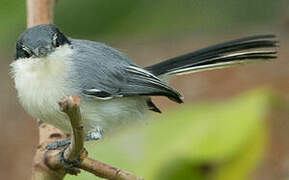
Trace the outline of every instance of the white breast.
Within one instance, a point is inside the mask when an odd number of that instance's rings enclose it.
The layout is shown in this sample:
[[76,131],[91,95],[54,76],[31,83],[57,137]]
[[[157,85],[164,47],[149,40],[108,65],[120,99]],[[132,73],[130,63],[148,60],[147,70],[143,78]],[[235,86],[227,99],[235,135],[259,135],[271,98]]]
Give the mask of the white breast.
[[69,125],[65,115],[59,111],[58,103],[63,96],[74,94],[69,87],[69,82],[65,81],[68,72],[67,65],[68,61],[64,60],[64,58],[68,58],[71,51],[69,47],[62,47],[62,50],[57,50],[47,57],[41,58],[28,58],[20,59],[12,63],[12,71],[16,87],[20,101],[23,106],[27,112],[35,118],[37,118],[52,124],[55,126],[64,130],[68,128],[69,132]]

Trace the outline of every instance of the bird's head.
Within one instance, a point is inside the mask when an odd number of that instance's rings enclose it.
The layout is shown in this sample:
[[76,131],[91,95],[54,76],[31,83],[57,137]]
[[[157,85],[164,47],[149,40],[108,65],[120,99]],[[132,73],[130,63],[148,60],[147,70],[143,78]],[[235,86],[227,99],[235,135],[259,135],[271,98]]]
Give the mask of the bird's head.
[[16,51],[15,60],[26,58],[39,58],[48,56],[58,48],[65,45],[70,44],[69,40],[56,26],[51,24],[46,24],[48,25],[39,25],[28,29],[23,32],[18,39],[16,46]]

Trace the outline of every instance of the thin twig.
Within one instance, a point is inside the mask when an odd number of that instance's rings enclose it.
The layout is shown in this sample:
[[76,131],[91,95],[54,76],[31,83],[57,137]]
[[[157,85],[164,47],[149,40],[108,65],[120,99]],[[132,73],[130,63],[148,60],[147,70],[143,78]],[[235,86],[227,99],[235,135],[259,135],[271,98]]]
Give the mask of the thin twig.
[[[72,142],[65,152],[64,155],[65,160],[74,161],[80,158],[82,161],[77,167],[81,169],[85,170],[99,177],[105,178],[111,180],[143,180],[145,179],[139,178],[132,174],[111,166],[96,160],[87,157],[87,154],[83,146],[84,138],[83,125],[81,117],[80,108],[79,110],[80,102],[80,98],[77,96],[69,96],[71,97],[66,97],[59,103],[61,111],[67,114],[70,120],[73,132],[72,137]],[[57,152],[53,151],[48,151],[45,155],[45,161],[48,167],[55,170],[63,167],[57,155]]]
[[106,164],[101,162],[87,157],[88,158],[85,158],[79,166],[79,168],[87,171],[99,177],[100,177],[112,180],[145,180],[142,178],[140,178],[132,174],[119,169]]
[[[87,171],[99,177],[111,180],[145,180],[142,178],[140,178],[130,173],[111,166],[107,164],[101,162],[90,158],[88,157],[84,157],[81,163],[78,167],[79,168],[83,170]],[[49,150],[46,154],[45,161],[50,168],[56,170],[60,168],[62,168],[62,166],[56,152],[50,151]]]
[[69,161],[73,161],[77,160],[84,149],[84,137],[83,123],[79,107],[80,105],[80,98],[77,96],[70,96],[62,99],[62,100],[59,104],[61,111],[67,114],[70,120],[71,125],[72,129],[72,137],[70,146],[68,147],[64,153],[64,158]]

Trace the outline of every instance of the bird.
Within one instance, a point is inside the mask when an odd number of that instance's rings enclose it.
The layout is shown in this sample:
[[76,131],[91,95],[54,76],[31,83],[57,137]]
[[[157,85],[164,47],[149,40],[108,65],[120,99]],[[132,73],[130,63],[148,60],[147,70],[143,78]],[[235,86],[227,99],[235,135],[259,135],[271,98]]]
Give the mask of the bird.
[[179,56],[142,68],[123,53],[105,44],[88,40],[74,39],[67,36],[54,24],[43,24],[26,29],[19,37],[16,44],[16,52],[14,60],[11,64],[11,72],[19,100],[24,109],[33,117],[39,119],[60,129],[66,133],[70,133],[71,124],[68,118],[59,108],[58,102],[65,96],[77,95],[81,98],[80,110],[83,119],[85,135],[93,139],[101,139],[104,133],[113,131],[122,125],[137,121],[142,121],[148,118],[150,110],[158,113],[162,111],[152,102],[152,96],[164,96],[177,103],[183,103],[183,96],[175,89],[169,85],[169,79],[178,75],[228,67],[255,62],[262,62],[277,58],[277,50],[278,42],[275,35],[268,34],[251,36],[228,41],[204,48]]

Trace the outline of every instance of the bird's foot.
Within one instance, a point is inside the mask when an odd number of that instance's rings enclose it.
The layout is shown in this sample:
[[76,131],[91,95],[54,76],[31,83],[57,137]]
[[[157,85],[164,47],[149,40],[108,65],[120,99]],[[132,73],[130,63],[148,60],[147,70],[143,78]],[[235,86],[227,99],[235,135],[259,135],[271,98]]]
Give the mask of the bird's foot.
[[[71,140],[67,139],[69,140],[64,140],[56,141],[48,145],[47,148],[48,150],[52,150],[61,149],[61,150],[58,155],[58,157],[66,172],[73,175],[77,175],[81,171],[77,168],[76,168],[82,161],[83,160],[79,157],[77,160],[71,161],[69,161],[64,158],[64,153],[71,143]],[[87,141],[91,141],[98,140],[103,138],[102,133],[102,131],[98,131],[96,132],[92,132],[87,135],[84,140]]]
[[79,156],[78,159],[71,161],[67,160],[64,158],[64,154],[65,150],[69,147],[69,144],[68,144],[64,146],[62,146],[62,150],[58,153],[58,157],[60,162],[63,166],[66,172],[72,175],[76,175],[81,172],[80,171],[77,167],[81,164],[82,160]]

